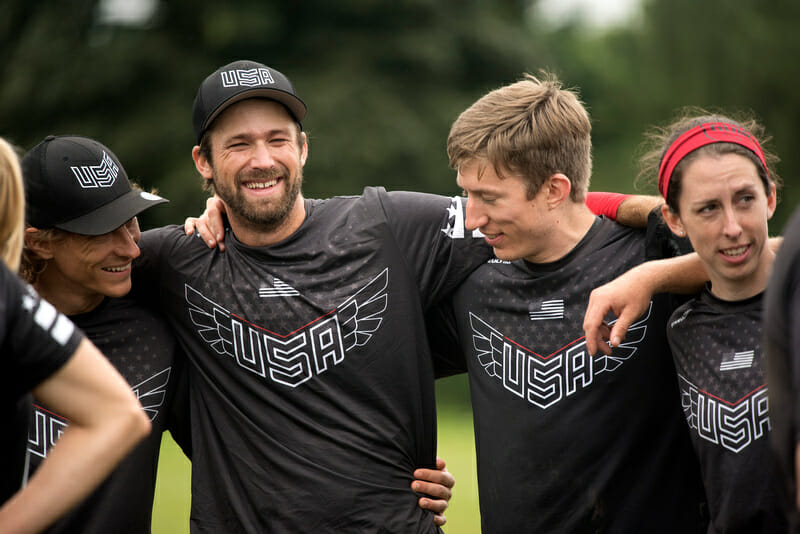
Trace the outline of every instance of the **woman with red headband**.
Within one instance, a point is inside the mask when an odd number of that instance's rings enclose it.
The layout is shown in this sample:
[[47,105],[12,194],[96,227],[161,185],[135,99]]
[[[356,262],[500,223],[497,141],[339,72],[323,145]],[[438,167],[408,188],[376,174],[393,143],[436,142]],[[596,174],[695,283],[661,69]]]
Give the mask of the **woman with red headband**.
[[644,169],[658,170],[658,187],[666,202],[661,213],[674,234],[688,237],[710,278],[700,294],[673,312],[666,330],[679,378],[680,396],[700,463],[711,517],[708,532],[788,532],[788,523],[782,508],[777,471],[770,451],[767,387],[761,364],[762,300],[775,255],[768,243],[768,221],[775,211],[777,178],[767,163],[777,159],[763,151],[756,137],[763,131],[754,121],[737,122],[716,114],[683,118],[650,136],[659,146],[643,158]]

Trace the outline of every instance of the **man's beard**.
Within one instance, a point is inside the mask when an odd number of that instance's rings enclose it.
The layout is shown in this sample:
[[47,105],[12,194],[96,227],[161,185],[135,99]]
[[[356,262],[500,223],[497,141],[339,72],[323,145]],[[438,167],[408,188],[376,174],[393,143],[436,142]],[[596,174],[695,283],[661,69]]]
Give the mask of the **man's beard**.
[[[215,172],[214,181],[215,192],[224,203],[231,213],[264,231],[271,231],[281,226],[287,219],[301,190],[302,184],[302,168],[298,168],[296,176],[290,176],[288,172],[284,174],[278,169],[254,170],[237,174],[233,184],[217,180]],[[285,175],[284,183],[285,189],[278,197],[273,196],[262,202],[247,199],[239,188],[242,182],[248,180],[271,180]]]

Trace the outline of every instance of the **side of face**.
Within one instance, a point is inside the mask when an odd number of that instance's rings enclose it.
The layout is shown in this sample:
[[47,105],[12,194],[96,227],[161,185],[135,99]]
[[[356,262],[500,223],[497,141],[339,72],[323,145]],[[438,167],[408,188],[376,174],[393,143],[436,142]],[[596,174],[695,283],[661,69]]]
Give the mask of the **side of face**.
[[131,263],[140,253],[138,245],[140,232],[137,219],[135,217],[113,231],[99,236],[87,236],[69,233],[52,240],[38,240],[27,235],[28,246],[44,259],[48,260],[48,264],[40,280],[63,297],[73,296],[77,298],[100,301],[104,297],[120,297],[126,295],[131,289]]
[[703,154],[689,164],[684,170],[679,201],[679,213],[675,213],[665,207],[663,211],[665,219],[674,233],[687,235],[708,271],[712,284],[712,291],[744,291],[750,294],[756,294],[764,289],[771,262],[771,252],[768,246],[768,221],[773,215],[776,205],[775,188],[773,184],[768,195],[754,163],[742,155],[729,153],[722,155]]
[[457,182],[467,197],[465,227],[470,230],[478,229],[484,234],[487,244],[493,247],[495,255],[500,259],[511,261],[522,258],[535,259],[542,249],[548,229],[549,220],[546,202],[546,184],[532,199],[528,198],[528,190],[526,182],[521,177],[509,172],[503,173],[502,179],[489,161],[477,159],[458,167]]
[[217,194],[225,203],[232,221],[237,219],[252,225],[270,227],[280,224],[296,209],[302,182],[302,170],[307,157],[307,144],[303,132],[299,140],[295,122],[283,106],[273,101],[262,99],[249,99],[231,105],[214,122],[210,131],[212,156],[211,162],[201,155],[197,146],[192,154],[198,171],[207,179],[213,179]]

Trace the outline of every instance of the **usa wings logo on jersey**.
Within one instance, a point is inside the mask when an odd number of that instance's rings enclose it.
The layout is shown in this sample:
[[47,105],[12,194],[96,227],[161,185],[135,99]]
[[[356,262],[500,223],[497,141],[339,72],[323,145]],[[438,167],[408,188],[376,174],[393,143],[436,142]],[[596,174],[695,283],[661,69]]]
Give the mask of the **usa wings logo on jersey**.
[[767,435],[771,427],[768,412],[768,394],[766,384],[732,402],[711,394],[692,383],[684,376],[679,374],[681,402],[689,427],[695,431],[701,439],[715,444],[735,453],[742,451],[755,440]]
[[[68,420],[37,405],[34,405],[34,419],[31,423],[29,430],[28,445],[28,453],[45,458],[68,425]],[[131,387],[143,409],[151,421],[155,421],[161,407],[165,402],[171,368],[168,367],[149,378]]]
[[190,286],[185,284],[185,294],[191,320],[196,325],[198,334],[216,353],[233,358],[240,367],[280,384],[294,388],[342,362],[347,352],[369,342],[376,331],[380,328],[387,305],[388,267],[356,293],[331,311],[313,320],[294,331],[284,334],[274,332],[262,326],[257,325],[215,303]]
[[581,390],[590,387],[595,377],[603,372],[613,372],[636,353],[647,331],[646,322],[652,310],[652,302],[645,316],[629,328],[625,341],[608,356],[601,353],[593,357],[587,353],[585,335],[568,343],[553,353],[544,355],[511,339],[473,313],[469,314],[475,356],[488,375],[498,379],[506,390],[536,406],[546,409]]

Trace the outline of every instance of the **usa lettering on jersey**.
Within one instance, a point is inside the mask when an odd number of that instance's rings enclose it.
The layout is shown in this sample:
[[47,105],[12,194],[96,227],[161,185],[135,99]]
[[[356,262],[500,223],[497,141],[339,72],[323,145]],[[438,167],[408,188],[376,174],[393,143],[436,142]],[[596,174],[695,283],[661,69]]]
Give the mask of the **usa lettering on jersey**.
[[185,285],[185,294],[190,317],[199,335],[217,354],[230,357],[243,369],[282,385],[294,388],[323,373],[343,361],[347,352],[368,343],[381,325],[388,305],[387,285],[389,271],[387,267],[356,293],[334,309],[286,334],[277,333],[253,323],[206,297],[189,285]]
[[768,400],[766,383],[735,402],[728,402],[699,388],[684,376],[679,374],[680,388],[682,406],[689,426],[702,439],[736,453],[742,451],[754,441],[766,435],[771,428],[768,412]]
[[646,323],[652,309],[652,305],[645,316],[629,328],[624,343],[614,349],[610,357],[600,353],[594,356],[587,354],[585,336],[570,342],[551,354],[543,355],[511,339],[473,313],[469,314],[475,356],[488,375],[498,379],[506,391],[542,409],[547,409],[565,398],[591,386],[596,376],[604,372],[613,372],[638,351],[639,344],[644,340],[647,329]]

